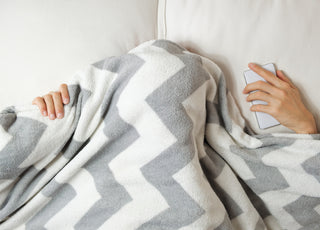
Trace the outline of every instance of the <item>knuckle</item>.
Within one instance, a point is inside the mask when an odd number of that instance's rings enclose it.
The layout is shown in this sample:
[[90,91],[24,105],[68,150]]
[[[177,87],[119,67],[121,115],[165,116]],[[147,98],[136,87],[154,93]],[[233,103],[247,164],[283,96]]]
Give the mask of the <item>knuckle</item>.
[[279,114],[280,110],[280,107],[276,106],[278,107],[273,107],[270,112],[272,112],[270,113],[276,115]]
[[262,87],[263,86],[265,82],[261,80],[260,80],[258,81],[257,82],[257,86]]
[[46,106],[44,104],[40,104],[42,105],[39,105],[39,108],[42,110],[46,110]]
[[46,94],[42,97],[45,99],[48,99],[52,96],[50,94]]
[[287,97],[287,93],[288,95],[287,91],[283,90],[280,90],[279,93],[279,95],[282,99]]
[[274,103],[274,107],[277,108],[281,107],[282,105],[282,100],[278,99],[275,99]]
[[48,111],[50,112],[54,111],[54,106],[51,104],[47,104]]
[[280,100],[276,100],[272,108],[272,112],[275,114],[278,114],[281,109],[283,105],[283,102]]
[[284,88],[287,90],[291,88],[290,84],[286,82],[282,82]]
[[54,91],[52,95],[55,97],[60,96],[60,92],[59,91],[55,91],[55,93]]
[[263,95],[264,94],[260,91],[258,91],[254,93],[256,97],[262,97]]
[[253,108],[253,109],[257,111],[261,111],[261,105],[257,104],[258,105],[254,105]]
[[42,100],[37,100],[36,104],[42,107],[46,106],[45,105],[45,102]]

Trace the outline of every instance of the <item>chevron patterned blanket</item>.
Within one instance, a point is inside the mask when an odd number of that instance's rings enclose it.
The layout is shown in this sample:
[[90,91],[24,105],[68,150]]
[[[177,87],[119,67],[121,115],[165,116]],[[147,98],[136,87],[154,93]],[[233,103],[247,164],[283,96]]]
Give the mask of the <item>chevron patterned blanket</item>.
[[223,74],[217,65],[205,58],[190,52],[169,40],[153,40],[144,43],[123,55],[104,59],[77,71],[67,83],[71,102],[65,106],[65,117],[54,121],[42,116],[35,105],[8,106],[0,112],[0,229],[108,229],[112,230],[131,229],[237,229],[320,229],[320,134],[289,134],[279,133],[263,135],[256,135],[248,128],[227,88]]

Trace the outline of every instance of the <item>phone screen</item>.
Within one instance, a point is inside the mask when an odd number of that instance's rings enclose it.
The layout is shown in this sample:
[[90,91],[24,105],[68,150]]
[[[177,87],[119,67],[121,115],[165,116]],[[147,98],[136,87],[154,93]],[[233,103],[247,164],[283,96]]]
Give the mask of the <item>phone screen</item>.
[[[280,124],[276,119],[269,114],[262,112],[254,112],[260,129],[264,129],[275,126]],[[248,71],[244,71],[244,75],[246,83],[247,84],[262,80],[263,81],[267,82],[266,80],[252,70],[246,70]],[[276,75],[276,72],[274,64],[270,63],[262,66],[262,67]],[[267,102],[259,100],[254,100],[250,103],[255,104],[263,104],[267,105]],[[251,93],[255,91],[250,92]]]

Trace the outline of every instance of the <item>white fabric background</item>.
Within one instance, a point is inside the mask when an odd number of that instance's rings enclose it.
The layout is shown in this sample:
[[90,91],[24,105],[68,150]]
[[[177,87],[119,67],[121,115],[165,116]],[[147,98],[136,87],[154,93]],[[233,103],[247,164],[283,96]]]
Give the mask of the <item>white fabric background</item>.
[[226,75],[228,86],[240,108],[241,112],[256,133],[292,132],[284,126],[278,126],[264,130],[258,127],[254,113],[250,111],[250,103],[246,101],[246,96],[242,94],[245,83],[243,72],[248,69],[247,64],[252,61],[261,64],[274,63],[278,69],[284,70],[287,75],[300,90],[305,104],[314,114],[320,129],[320,76],[318,68],[320,61],[320,29],[319,25],[320,19],[320,1],[316,0],[301,1],[297,0],[267,0],[263,1],[249,0],[200,0],[196,1],[178,0],[173,1],[160,0],[159,25],[159,37],[166,38],[178,43],[192,51],[200,54],[209,58],[218,64]]
[[75,72],[86,65],[112,55],[119,55],[124,53],[141,43],[156,37],[157,7],[157,0],[54,0],[31,0],[27,1],[21,0],[0,0],[0,107],[4,107],[9,105],[30,103],[37,96],[41,96],[51,91],[58,90],[59,86],[72,76]]

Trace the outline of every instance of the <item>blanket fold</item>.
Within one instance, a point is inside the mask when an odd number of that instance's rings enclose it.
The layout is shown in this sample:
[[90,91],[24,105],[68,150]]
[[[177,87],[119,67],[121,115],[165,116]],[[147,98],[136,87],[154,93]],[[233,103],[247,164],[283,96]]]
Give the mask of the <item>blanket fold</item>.
[[71,102],[64,106],[65,115],[63,119],[50,120],[42,116],[36,105],[10,106],[0,111],[0,229],[198,229],[318,229],[320,225],[320,134],[304,134],[280,133],[256,135],[247,126],[226,86],[223,74],[218,66],[208,59],[190,52],[173,42],[161,39],[148,41],[120,56],[109,57],[77,71],[67,83]]

